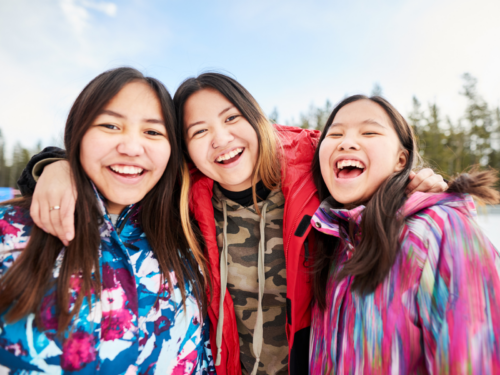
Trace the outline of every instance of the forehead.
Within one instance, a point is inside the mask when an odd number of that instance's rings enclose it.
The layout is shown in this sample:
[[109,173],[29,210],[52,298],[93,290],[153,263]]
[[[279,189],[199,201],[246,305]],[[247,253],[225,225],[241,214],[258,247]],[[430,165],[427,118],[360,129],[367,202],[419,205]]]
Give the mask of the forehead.
[[342,107],[337,113],[333,121],[333,124],[351,125],[358,125],[367,123],[368,120],[373,121],[385,126],[392,128],[392,123],[389,117],[383,108],[378,104],[370,100],[363,99],[348,104]]
[[155,108],[160,108],[159,100],[155,91],[146,83],[142,81],[132,81],[132,82],[125,84],[119,92],[107,103],[105,107],[115,106],[134,107],[134,104],[139,104],[142,106],[149,106]]
[[219,114],[221,110],[234,105],[223,95],[218,90],[207,88],[196,92],[188,98],[184,106],[184,117],[188,123],[188,118],[209,116]]

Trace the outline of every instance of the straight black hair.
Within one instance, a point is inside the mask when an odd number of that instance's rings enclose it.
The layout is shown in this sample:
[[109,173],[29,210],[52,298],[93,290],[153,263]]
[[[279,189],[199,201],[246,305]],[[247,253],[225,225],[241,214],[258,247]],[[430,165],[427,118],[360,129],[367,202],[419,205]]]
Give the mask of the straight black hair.
[[[83,300],[95,293],[100,299],[99,250],[100,241],[99,226],[103,219],[91,183],[80,162],[80,145],[83,137],[102,108],[129,83],[138,81],[146,83],[155,93],[160,103],[164,122],[171,149],[171,153],[166,170],[158,182],[140,203],[139,220],[158,261],[163,281],[168,280],[169,289],[174,290],[169,272],[174,272],[181,292],[183,305],[186,299],[185,282],[192,282],[194,294],[201,308],[205,309],[204,279],[199,269],[206,273],[205,262],[200,262],[189,249],[189,245],[181,223],[180,202],[182,174],[186,172],[179,141],[175,131],[176,119],[172,98],[162,83],[154,78],[146,77],[136,69],[125,67],[107,71],[94,78],[82,91],[72,106],[66,124],[64,139],[73,180],[78,194],[75,210],[75,239],[66,247],[57,283],[56,308],[58,316],[58,333],[62,334],[80,308]],[[8,311],[6,317],[7,322],[16,321],[30,313],[35,313],[37,325],[43,328],[40,311],[43,298],[49,286],[55,261],[63,246],[59,239],[34,226],[26,247],[12,266],[0,280],[0,312]],[[71,311],[69,298],[70,282],[73,275],[80,275],[81,288]],[[28,208],[32,199],[28,197],[6,203]],[[159,293],[165,292],[161,287]]]

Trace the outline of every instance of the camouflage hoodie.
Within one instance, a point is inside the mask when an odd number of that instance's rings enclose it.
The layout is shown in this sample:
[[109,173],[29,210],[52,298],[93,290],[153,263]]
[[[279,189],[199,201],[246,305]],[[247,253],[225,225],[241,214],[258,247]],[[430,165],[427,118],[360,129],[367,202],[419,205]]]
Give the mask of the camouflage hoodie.
[[[280,189],[271,192],[267,199],[258,203],[261,215],[257,213],[253,204],[245,207],[225,197],[216,184],[214,184],[213,204],[217,234],[217,242],[222,258],[226,258],[227,268],[221,267],[221,279],[227,274],[227,288],[233,300],[239,338],[242,374],[251,374],[255,368],[257,374],[288,374],[288,343],[286,335],[286,263],[283,245],[283,216],[285,199]],[[262,259],[261,267],[263,274],[259,277],[259,263]],[[227,254],[224,254],[225,244],[227,244]],[[258,291],[262,289],[260,297]],[[259,358],[258,365],[255,358]]]

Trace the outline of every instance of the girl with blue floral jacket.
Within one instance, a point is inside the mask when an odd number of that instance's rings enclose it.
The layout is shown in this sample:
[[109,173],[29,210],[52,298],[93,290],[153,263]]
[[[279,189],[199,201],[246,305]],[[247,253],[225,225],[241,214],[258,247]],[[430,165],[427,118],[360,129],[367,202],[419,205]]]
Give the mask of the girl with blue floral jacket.
[[[34,224],[29,214],[30,198],[14,200],[0,206],[0,368],[11,368],[11,374],[41,373],[52,374],[72,373],[87,374],[215,374],[208,336],[208,319],[203,318],[206,302],[203,295],[205,269],[203,259],[187,216],[180,208],[187,195],[182,193],[179,179],[184,167],[174,132],[175,117],[170,96],[161,83],[130,68],[120,68],[103,73],[87,85],[71,109],[65,129],[65,143],[75,188],[79,196],[76,209],[76,237],[67,246]],[[48,214],[60,208],[47,206]]]

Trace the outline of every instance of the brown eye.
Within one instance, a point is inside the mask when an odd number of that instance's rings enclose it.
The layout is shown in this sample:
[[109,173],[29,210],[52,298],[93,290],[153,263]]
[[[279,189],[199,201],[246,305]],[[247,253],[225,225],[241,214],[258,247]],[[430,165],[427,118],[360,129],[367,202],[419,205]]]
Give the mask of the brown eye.
[[101,125],[97,125],[108,129],[114,130],[118,129],[118,127],[114,125],[108,124],[99,124]]
[[235,115],[228,117],[226,120],[226,122],[231,122],[235,120],[235,119],[239,117],[239,115]]
[[144,132],[149,135],[157,136],[158,135],[162,136],[163,134],[159,132],[153,130],[149,130],[149,131]]
[[195,135],[201,134],[207,131],[207,129],[203,129],[199,130],[194,133],[193,132],[193,136],[197,136]]

